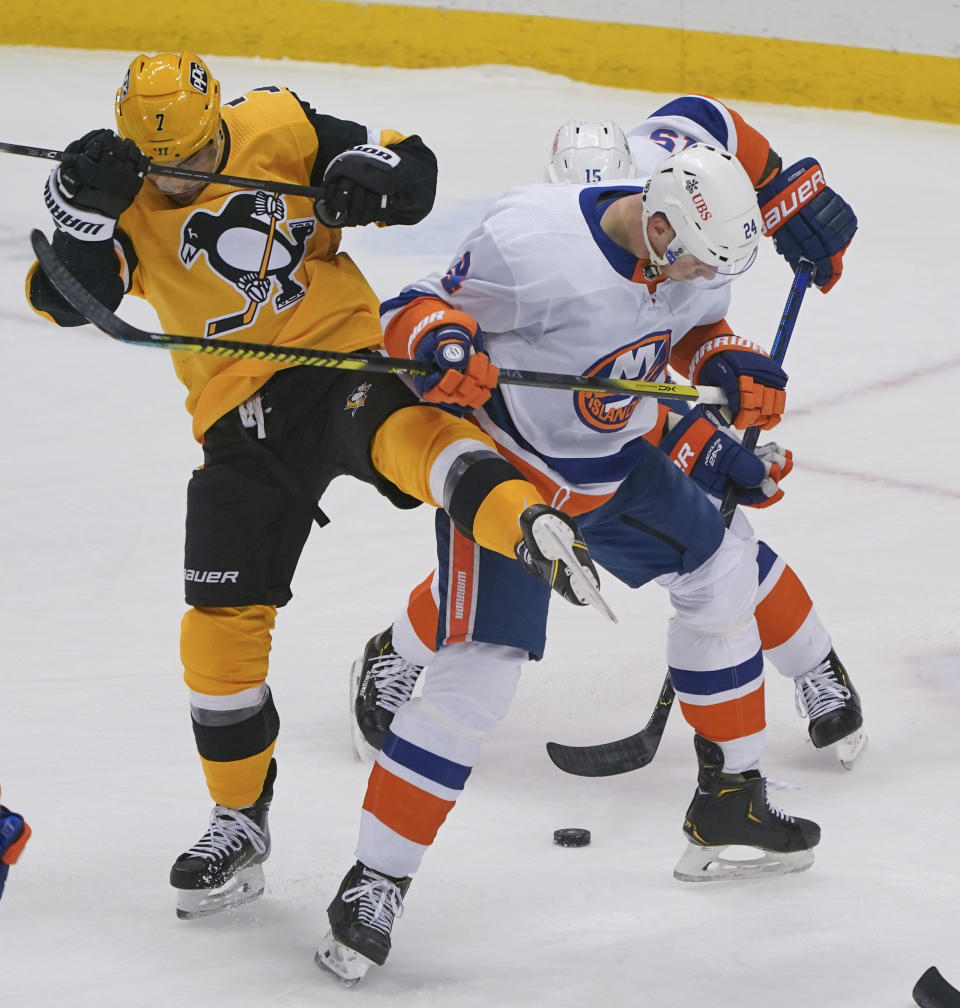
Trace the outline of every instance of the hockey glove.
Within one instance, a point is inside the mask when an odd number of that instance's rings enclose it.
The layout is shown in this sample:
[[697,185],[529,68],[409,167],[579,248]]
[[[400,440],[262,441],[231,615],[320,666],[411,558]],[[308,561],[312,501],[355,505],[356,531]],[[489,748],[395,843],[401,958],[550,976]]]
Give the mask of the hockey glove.
[[805,158],[784,171],[759,190],[758,197],[766,232],[772,236],[777,252],[786,259],[795,272],[801,259],[811,260],[816,268],[814,282],[826,294],[841,277],[843,254],[856,233],[858,222],[852,209],[846,201],[826,185],[822,168],[814,158]]
[[785,406],[786,373],[758,344],[730,335],[722,335],[710,340],[695,355],[691,371],[691,381],[695,383],[712,384],[721,387],[727,398],[727,407],[720,410],[718,419],[723,423],[731,422],[738,429],[754,426],[769,430],[779,423]]
[[723,498],[729,483],[736,488],[738,504],[755,507],[766,507],[780,500],[784,495],[778,484],[792,469],[792,453],[773,443],[764,445],[751,452],[744,448],[734,437],[719,429],[706,417],[702,407],[696,407],[682,417],[662,440],[660,447],[677,466],[706,492],[718,498]]
[[47,179],[44,198],[58,228],[82,241],[101,241],[111,237],[116,219],[130,206],[142,186],[149,162],[132,141],[121,139],[109,130],[102,129],[91,132],[67,146],[59,166],[55,167]]
[[332,159],[323,176],[323,195],[315,201],[315,212],[319,220],[328,227],[337,228],[365,225],[376,222],[386,222],[390,215],[391,204],[395,201],[399,191],[401,156],[391,148],[367,143],[351,148]]
[[[519,518],[523,538],[516,548],[517,558],[524,570],[543,581],[566,600],[578,606],[599,603],[602,610],[607,607],[599,595],[599,577],[581,533],[572,518],[544,504],[536,504],[527,508]],[[570,567],[561,557],[562,550],[556,547],[558,542],[565,543],[576,563]]]
[[441,370],[430,376],[414,376],[415,389],[423,400],[445,406],[452,412],[462,414],[480,406],[488,400],[491,392],[497,385],[498,371],[484,351],[483,334],[476,322],[465,313],[449,309],[428,315],[431,325],[421,331],[414,346],[412,359],[433,364]]
[[22,817],[4,806],[0,805],[0,896],[2,894],[9,867],[16,862],[31,834],[31,830]]

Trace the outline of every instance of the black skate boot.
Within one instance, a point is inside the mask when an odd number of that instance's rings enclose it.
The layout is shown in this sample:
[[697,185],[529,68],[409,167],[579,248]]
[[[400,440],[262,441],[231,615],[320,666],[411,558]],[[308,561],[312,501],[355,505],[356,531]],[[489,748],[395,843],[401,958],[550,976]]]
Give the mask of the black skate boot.
[[234,809],[219,805],[214,806],[207,831],[196,844],[178,857],[171,869],[170,882],[177,891],[177,916],[182,919],[191,919],[212,914],[229,907],[238,906],[258,898],[264,892],[265,880],[262,865],[270,854],[270,838],[267,819],[277,771],[276,761],[271,759],[261,795],[251,807]]
[[359,759],[375,756],[380,749],[396,712],[411,696],[423,667],[408,662],[393,649],[392,628],[388,628],[368,641],[363,653],[353,664],[351,671],[351,708],[354,721],[353,736],[354,751]]
[[356,984],[363,978],[371,965],[384,965],[391,948],[391,932],[395,919],[402,914],[403,900],[411,882],[411,877],[393,878],[374,871],[358,861],[346,875],[336,896],[328,908],[328,917],[331,927],[315,954],[315,961],[348,985]]
[[825,659],[813,671],[795,678],[796,709],[800,716],[809,718],[808,733],[815,748],[823,748],[847,739],[838,755],[842,763],[849,768],[861,752],[866,742],[866,737],[862,730],[863,720],[860,698],[836,652],[831,650]]
[[[694,740],[699,764],[698,789],[687,811],[683,829],[690,843],[674,869],[674,877],[683,881],[708,881],[797,872],[809,868],[813,861],[812,850],[820,841],[820,827],[810,820],[791,817],[768,801],[765,778],[756,770],[733,774],[723,773],[723,753],[718,745],[697,735]],[[761,856],[745,860],[722,858],[723,851],[730,846],[759,848]]]

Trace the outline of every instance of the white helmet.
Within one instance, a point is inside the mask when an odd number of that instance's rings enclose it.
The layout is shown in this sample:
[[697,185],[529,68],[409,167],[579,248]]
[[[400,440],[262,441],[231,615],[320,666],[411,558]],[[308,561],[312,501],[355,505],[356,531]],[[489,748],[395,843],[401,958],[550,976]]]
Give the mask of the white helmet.
[[[644,190],[643,230],[652,262],[661,267],[673,262],[685,252],[703,263],[716,267],[719,274],[734,275],[745,271],[754,262],[762,232],[762,224],[755,190],[741,163],[729,152],[701,143],[695,143],[667,158],[656,167]],[[649,246],[646,226],[650,215],[658,212],[664,214],[676,234],[664,256],[657,256]]]
[[613,121],[585,122],[569,120],[560,127],[555,135],[550,154],[546,163],[546,177],[548,182],[585,184],[636,177],[636,172],[623,130]]

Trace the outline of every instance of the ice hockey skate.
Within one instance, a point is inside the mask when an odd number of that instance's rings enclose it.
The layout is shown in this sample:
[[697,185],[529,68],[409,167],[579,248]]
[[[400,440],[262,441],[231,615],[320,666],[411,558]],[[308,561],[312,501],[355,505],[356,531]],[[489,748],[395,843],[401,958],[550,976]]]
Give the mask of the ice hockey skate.
[[393,878],[374,871],[358,861],[346,875],[336,896],[328,908],[329,931],[320,944],[315,955],[315,962],[349,987],[363,979],[371,965],[384,965],[391,948],[391,934],[394,921],[402,914],[403,900],[411,882],[411,877]]
[[177,858],[170,872],[170,883],[177,891],[177,916],[182,919],[192,919],[208,915],[255,900],[263,893],[265,886],[263,865],[270,853],[270,838],[267,819],[276,775],[276,762],[272,758],[261,795],[253,806],[237,810],[216,804],[211,814],[209,827],[197,843]]
[[[804,871],[813,864],[813,849],[820,840],[820,827],[811,820],[791,817],[768,801],[765,778],[756,770],[732,774],[723,773],[723,753],[719,746],[697,735],[695,745],[700,768],[697,791],[687,811],[683,829],[689,843],[674,870],[675,879],[691,882],[743,879]],[[756,849],[757,856],[741,859],[724,855],[729,847]]]
[[362,655],[355,660],[351,668],[350,681],[350,704],[353,748],[357,759],[365,761],[373,760],[380,749],[396,712],[411,696],[423,667],[408,662],[393,649],[392,628],[388,628],[369,640]]
[[867,743],[867,736],[863,729],[862,709],[859,696],[835,651],[831,650],[823,662],[810,672],[796,678],[795,683],[796,710],[800,716],[809,718],[808,734],[815,748],[831,748],[845,769],[851,769],[863,753]]

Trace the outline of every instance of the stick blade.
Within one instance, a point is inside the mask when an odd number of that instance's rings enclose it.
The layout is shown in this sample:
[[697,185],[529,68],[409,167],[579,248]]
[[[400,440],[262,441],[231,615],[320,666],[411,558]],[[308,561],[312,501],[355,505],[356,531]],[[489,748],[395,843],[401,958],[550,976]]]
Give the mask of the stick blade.
[[935,966],[931,966],[924,973],[917,982],[912,993],[914,1001],[922,1008],[960,1008],[960,992],[947,981]]
[[569,746],[554,742],[546,742],[547,755],[559,769],[569,774],[586,777],[603,777],[617,775],[644,767],[652,761],[657,751],[658,737],[652,745],[643,731],[617,741],[589,746]]

